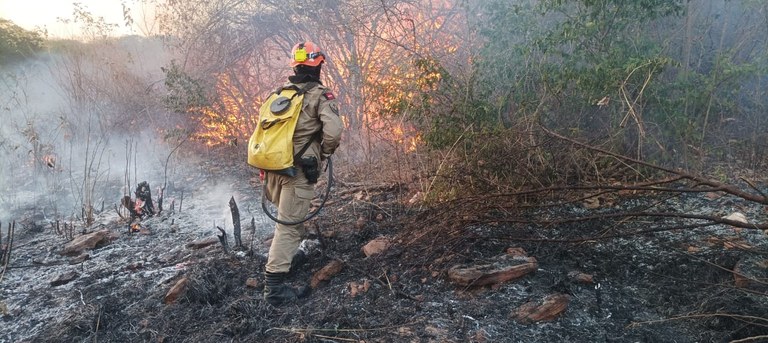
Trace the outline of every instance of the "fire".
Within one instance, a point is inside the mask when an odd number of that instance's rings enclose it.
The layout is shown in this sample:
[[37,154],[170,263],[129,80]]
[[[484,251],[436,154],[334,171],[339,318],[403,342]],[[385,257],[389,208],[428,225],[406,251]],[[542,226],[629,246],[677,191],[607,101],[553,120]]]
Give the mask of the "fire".
[[[364,79],[357,90],[338,88],[340,107],[348,107],[357,113],[342,113],[342,119],[347,127],[352,125],[381,133],[387,131],[383,136],[413,152],[422,142],[422,137],[414,125],[404,125],[415,118],[428,118],[436,101],[433,96],[445,74],[442,58],[457,52],[460,42],[443,28],[457,23],[452,18],[451,3],[438,1],[427,7],[405,5],[399,10],[403,18],[372,27],[364,27],[360,30],[376,30],[375,35],[363,34],[357,36],[356,49],[369,49],[365,56],[377,56],[354,61],[341,61],[333,64],[337,75],[344,79],[359,75]],[[261,85],[233,78],[231,73],[223,73],[216,76],[216,103],[208,107],[194,109],[199,116],[198,138],[210,146],[225,145],[236,145],[240,139],[247,139],[255,125],[253,119],[258,117],[258,104],[255,95],[260,94],[259,87],[273,87],[273,85]],[[393,46],[391,42],[401,42],[406,45],[404,50]],[[239,69],[248,78],[247,61]],[[327,80],[330,88],[335,89],[334,80]],[[350,55],[338,50],[337,56]],[[343,94],[358,92],[347,96]],[[259,78],[251,76],[250,80]]]
[[412,128],[405,129],[402,124],[392,127],[391,131],[392,135],[391,140],[395,142],[400,146],[404,148],[407,152],[415,152],[422,143],[421,134],[417,132]]
[[256,103],[248,100],[246,92],[235,85],[228,74],[221,74],[217,76],[216,93],[218,101],[212,106],[194,109],[199,115],[199,123],[201,127],[195,136],[209,146],[230,145],[237,145],[239,137],[244,137],[250,133],[251,126],[248,120],[254,113],[258,113],[258,107]]

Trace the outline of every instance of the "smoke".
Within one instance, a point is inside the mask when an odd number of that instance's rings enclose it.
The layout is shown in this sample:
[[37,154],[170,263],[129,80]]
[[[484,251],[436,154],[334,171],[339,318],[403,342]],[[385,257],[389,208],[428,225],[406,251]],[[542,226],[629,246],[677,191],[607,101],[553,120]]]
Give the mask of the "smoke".
[[[160,67],[171,59],[158,41],[131,37],[116,41],[97,43],[70,43],[71,47],[4,70],[0,76],[0,162],[0,221],[7,222],[21,211],[33,210],[44,213],[46,217],[73,219],[80,215],[84,206],[92,206],[97,210],[119,202],[121,196],[127,193],[126,182],[133,188],[137,182],[148,180],[153,187],[162,185],[165,172],[165,163],[171,149],[159,135],[168,118],[158,99],[156,86],[163,77]],[[167,171],[171,177],[177,170],[173,158]]]

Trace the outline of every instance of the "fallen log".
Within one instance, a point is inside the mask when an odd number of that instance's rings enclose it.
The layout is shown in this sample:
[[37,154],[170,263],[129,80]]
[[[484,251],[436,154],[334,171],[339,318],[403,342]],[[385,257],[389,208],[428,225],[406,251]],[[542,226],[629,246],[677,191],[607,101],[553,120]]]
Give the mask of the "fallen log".
[[550,321],[555,319],[561,315],[566,310],[570,300],[570,296],[563,294],[556,293],[547,296],[539,301],[530,301],[520,306],[516,311],[512,313],[512,317],[520,322],[527,324],[545,321]]
[[461,286],[474,287],[499,284],[505,282],[515,280],[537,270],[538,266],[537,260],[533,257],[504,255],[496,258],[496,260],[488,264],[466,265],[458,265],[453,267],[448,270],[448,276],[451,281]]
[[65,244],[60,254],[66,256],[76,256],[81,254],[86,250],[92,249],[103,246],[110,243],[115,237],[108,228],[102,230],[96,231],[88,234],[82,235]]

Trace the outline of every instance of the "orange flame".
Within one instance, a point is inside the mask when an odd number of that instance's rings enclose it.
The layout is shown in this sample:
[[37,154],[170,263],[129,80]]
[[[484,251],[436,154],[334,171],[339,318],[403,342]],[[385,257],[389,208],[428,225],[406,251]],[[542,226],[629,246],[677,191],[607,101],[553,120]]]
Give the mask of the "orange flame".
[[216,91],[218,101],[213,106],[192,109],[199,114],[199,122],[201,126],[196,136],[208,146],[231,145],[237,145],[239,138],[249,134],[250,124],[247,119],[259,111],[254,101],[248,101],[249,97],[245,94],[246,90],[242,90],[234,85],[229,75],[220,73],[217,77]]

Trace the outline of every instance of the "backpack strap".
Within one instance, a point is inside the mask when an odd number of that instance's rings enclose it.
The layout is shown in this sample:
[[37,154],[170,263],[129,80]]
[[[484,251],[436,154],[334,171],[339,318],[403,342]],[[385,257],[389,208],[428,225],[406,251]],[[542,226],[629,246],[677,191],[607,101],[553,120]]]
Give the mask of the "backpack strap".
[[299,87],[293,84],[287,86],[283,86],[275,90],[274,94],[280,95],[283,90],[294,90],[296,93],[291,97],[291,101],[295,97],[300,95],[304,95],[312,89],[320,85],[320,83],[314,82],[307,82],[303,87]]
[[[299,152],[294,155],[294,161],[299,160],[309,147],[314,141],[320,141],[322,136],[321,131],[317,131],[311,138],[302,148]],[[319,83],[315,82],[307,82],[304,86],[297,90],[294,96],[301,95],[305,94],[314,88],[320,85]],[[295,85],[291,85],[292,87],[296,87]]]
[[[321,84],[317,82],[307,82],[303,87],[299,87],[293,84],[286,86],[281,87],[277,89],[274,93],[278,95],[284,90],[295,90],[294,96],[291,96],[290,100],[293,100],[294,97],[305,94],[314,88]],[[320,141],[322,137],[322,131],[317,131],[311,138],[294,156],[294,163],[300,159],[314,141]],[[275,123],[266,123],[271,127]]]
[[[305,94],[314,88],[320,85],[319,83],[315,82],[307,82],[304,86],[304,87],[299,88],[294,96],[299,95],[303,95]],[[292,87],[296,87],[295,85]]]
[[314,141],[321,141],[322,135],[322,131],[319,131],[314,134],[313,135],[310,139],[302,148],[299,152],[294,155],[294,163],[295,165],[295,161],[300,160],[302,156],[307,150]]

